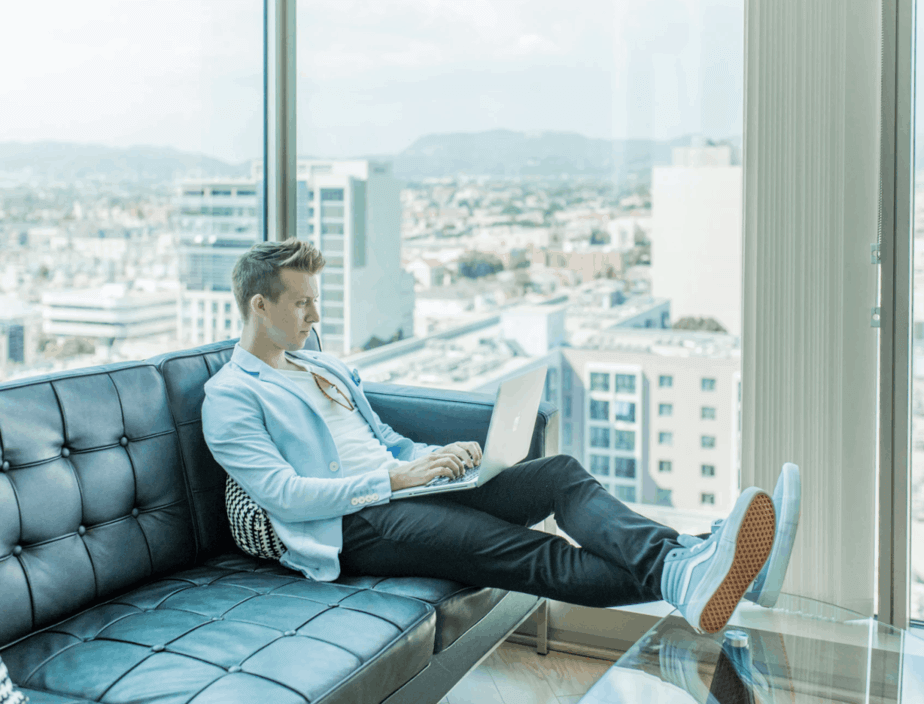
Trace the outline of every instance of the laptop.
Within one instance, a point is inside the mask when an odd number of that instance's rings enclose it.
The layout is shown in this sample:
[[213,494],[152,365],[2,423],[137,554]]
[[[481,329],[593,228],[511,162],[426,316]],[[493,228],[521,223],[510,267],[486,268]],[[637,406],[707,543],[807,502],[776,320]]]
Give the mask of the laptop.
[[519,462],[528,455],[548,365],[542,365],[503,382],[499,387],[480,464],[468,469],[460,478],[438,477],[427,484],[403,489],[392,492],[391,500],[456,491],[472,489],[485,484],[507,468]]

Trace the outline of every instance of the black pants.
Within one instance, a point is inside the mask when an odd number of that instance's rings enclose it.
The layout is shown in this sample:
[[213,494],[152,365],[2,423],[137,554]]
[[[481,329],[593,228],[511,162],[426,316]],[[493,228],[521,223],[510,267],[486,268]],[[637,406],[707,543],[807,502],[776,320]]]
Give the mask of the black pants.
[[[340,557],[343,573],[382,576],[419,576],[443,578],[481,587],[496,587],[586,606],[614,606],[661,600],[660,583],[664,557],[679,544],[677,531],[639,515],[609,493],[575,459],[565,454],[518,463],[478,489],[394,501],[387,504],[369,507],[343,518],[344,546]],[[558,525],[582,546],[576,548],[563,538],[528,528],[554,513]]]

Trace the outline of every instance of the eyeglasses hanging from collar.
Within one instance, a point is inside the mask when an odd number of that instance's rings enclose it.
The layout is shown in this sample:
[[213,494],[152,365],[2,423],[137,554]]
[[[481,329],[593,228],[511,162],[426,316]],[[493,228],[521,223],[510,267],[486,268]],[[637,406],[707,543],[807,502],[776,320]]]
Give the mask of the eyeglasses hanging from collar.
[[[319,389],[323,395],[331,401],[351,411],[355,408],[347,395],[342,392],[339,387],[325,378],[312,371],[310,371]],[[346,402],[346,404],[328,394],[325,388],[330,388],[333,387],[339,395],[343,397]],[[325,387],[322,383],[327,385]]]

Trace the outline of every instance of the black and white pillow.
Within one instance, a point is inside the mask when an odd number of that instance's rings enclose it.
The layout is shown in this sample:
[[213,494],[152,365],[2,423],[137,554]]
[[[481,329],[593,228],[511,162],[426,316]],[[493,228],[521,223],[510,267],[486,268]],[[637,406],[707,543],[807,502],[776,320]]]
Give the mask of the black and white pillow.
[[[226,483],[226,508],[232,535],[239,548],[244,552],[252,556],[265,559],[279,560],[286,549],[271,525],[269,517],[264,509],[257,505],[236,481],[228,475]],[[5,704],[1,699],[0,704]]]
[[29,700],[13,684],[10,678],[5,664],[0,659],[0,704],[23,704]]

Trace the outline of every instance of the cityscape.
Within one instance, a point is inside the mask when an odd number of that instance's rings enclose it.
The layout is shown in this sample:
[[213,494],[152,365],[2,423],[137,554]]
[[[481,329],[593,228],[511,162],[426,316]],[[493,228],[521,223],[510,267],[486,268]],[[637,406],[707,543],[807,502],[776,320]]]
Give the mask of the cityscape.
[[[535,366],[548,365],[544,399],[559,409],[556,428],[560,452],[574,456],[615,496],[683,532],[695,532],[727,513],[740,491],[741,295],[741,165],[737,144],[694,138],[624,181],[574,174],[456,175],[410,179],[395,176],[392,162],[372,159],[299,159],[297,236],[318,246],[327,261],[320,278],[321,347],[358,368],[365,381],[494,393],[503,380]],[[236,172],[132,180],[96,174],[56,179],[27,170],[0,172],[0,381],[14,381],[54,371],[132,360],[237,337],[242,323],[229,285],[235,259],[262,236],[262,162],[254,161]],[[924,617],[924,472],[914,472],[913,613]],[[915,365],[913,466],[924,468],[924,364]],[[924,293],[924,247],[915,247],[916,290]],[[923,360],[924,318],[915,322],[915,360]],[[924,225],[924,196],[917,201],[916,228]],[[699,275],[708,260],[711,277]]]

